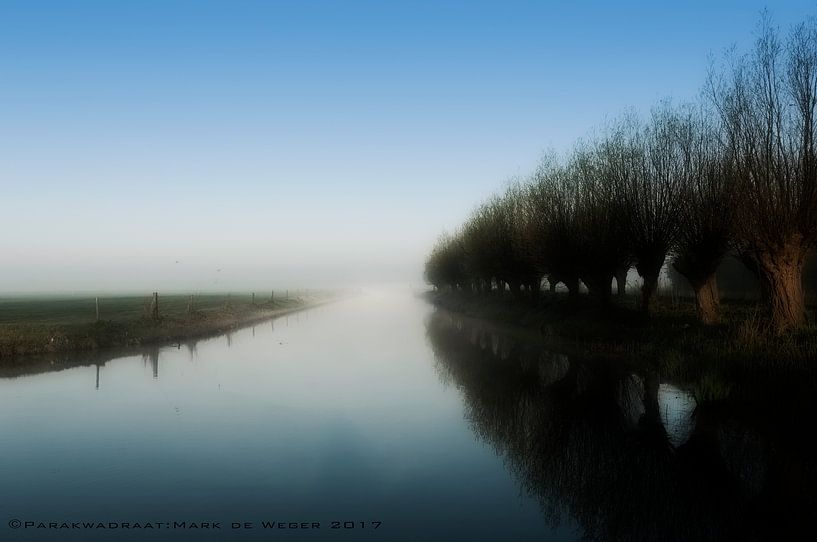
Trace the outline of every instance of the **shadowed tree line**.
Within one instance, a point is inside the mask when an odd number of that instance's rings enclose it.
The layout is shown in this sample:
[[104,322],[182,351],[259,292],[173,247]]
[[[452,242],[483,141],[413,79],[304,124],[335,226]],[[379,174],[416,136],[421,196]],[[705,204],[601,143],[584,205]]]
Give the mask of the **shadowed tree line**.
[[817,153],[815,149],[815,110],[817,106],[817,22],[810,20],[794,27],[783,38],[765,13],[759,24],[754,49],[742,55],[732,50],[721,63],[711,67],[700,103],[677,105],[662,101],[645,119],[629,113],[575,146],[566,156],[547,156],[533,174],[480,205],[454,234],[442,235],[426,260],[426,280],[436,287],[482,293],[510,290],[516,297],[538,296],[544,280],[552,290],[561,282],[575,299],[582,283],[601,306],[611,303],[613,280],[622,296],[628,271],[634,267],[641,279],[640,307],[647,315],[655,310],[659,277],[667,264],[686,279],[694,292],[698,317],[705,324],[718,323],[720,299],[715,272],[726,256],[733,253],[757,279],[772,327],[780,333],[806,324],[803,270],[807,256],[817,243]]

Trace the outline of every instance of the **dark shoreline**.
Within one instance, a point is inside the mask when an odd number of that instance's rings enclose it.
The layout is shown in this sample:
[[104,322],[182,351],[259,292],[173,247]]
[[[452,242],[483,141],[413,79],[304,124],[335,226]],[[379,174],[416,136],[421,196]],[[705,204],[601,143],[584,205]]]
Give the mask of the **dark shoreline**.
[[718,368],[736,377],[741,374],[809,374],[817,379],[817,329],[813,325],[801,331],[780,337],[767,332],[755,304],[738,301],[724,302],[724,322],[713,327],[698,324],[692,302],[684,302],[665,307],[649,319],[634,308],[637,300],[633,297],[603,309],[587,298],[570,301],[566,295],[544,293],[537,299],[516,299],[508,294],[479,295],[458,291],[444,291],[436,290],[421,295],[436,307],[454,313],[521,329],[536,336],[548,349],[578,356],[616,362],[641,368],[647,366],[683,379]]

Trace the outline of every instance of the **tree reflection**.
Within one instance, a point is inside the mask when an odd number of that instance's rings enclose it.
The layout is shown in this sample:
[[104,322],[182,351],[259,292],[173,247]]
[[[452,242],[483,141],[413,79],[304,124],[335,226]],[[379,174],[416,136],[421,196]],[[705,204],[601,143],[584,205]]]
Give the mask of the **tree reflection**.
[[[580,526],[586,540],[677,540],[778,539],[801,532],[814,509],[817,472],[813,455],[813,437],[799,426],[781,434],[781,425],[767,423],[775,408],[789,408],[765,394],[763,418],[730,402],[695,406],[682,396],[682,392],[662,382],[657,370],[624,371],[614,362],[573,358],[546,350],[537,337],[528,337],[481,322],[438,311],[428,320],[427,333],[441,379],[462,392],[467,418],[480,439],[490,443],[526,492],[538,500],[548,524],[555,525],[569,519]],[[749,392],[735,395],[742,404],[755,397]],[[813,400],[808,407],[799,412],[814,414]]]

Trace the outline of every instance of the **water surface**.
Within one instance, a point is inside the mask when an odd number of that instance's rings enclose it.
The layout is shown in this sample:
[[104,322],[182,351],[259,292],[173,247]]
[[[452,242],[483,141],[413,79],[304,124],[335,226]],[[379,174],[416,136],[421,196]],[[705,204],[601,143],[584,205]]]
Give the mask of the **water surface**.
[[[289,540],[369,539],[374,540],[534,539],[549,531],[534,500],[523,496],[490,445],[476,438],[464,418],[460,394],[441,383],[424,327],[432,308],[410,295],[375,294],[314,309],[199,342],[159,348],[95,364],[62,368],[87,361],[92,356],[60,361],[36,375],[8,376],[26,372],[17,366],[0,380],[0,443],[3,531],[16,540],[85,540],[90,536],[116,540],[128,538],[128,531],[8,529],[10,519],[25,521],[222,522],[222,530],[212,538],[265,539],[273,535]],[[208,535],[205,530],[142,530],[129,533],[134,540],[185,540]],[[320,530],[264,532],[261,521],[320,522]],[[232,522],[253,522],[254,530],[231,531]],[[354,529],[331,529],[331,521],[354,522]],[[553,539],[572,539],[560,528]],[[375,531],[372,522],[383,522]]]
[[[0,485],[3,489],[0,538],[15,540],[511,540],[687,540],[762,539],[797,529],[814,509],[817,474],[810,433],[800,427],[814,412],[812,398],[793,404],[775,396],[761,398],[778,406],[754,409],[732,401],[696,403],[700,391],[682,383],[664,381],[654,372],[621,371],[614,363],[591,363],[545,349],[536,337],[439,311],[409,294],[381,293],[339,302],[205,340],[145,350],[107,359],[89,355],[25,365],[4,365],[0,374]],[[153,524],[154,529],[71,528],[71,522]],[[16,519],[68,527],[13,529],[7,523]],[[262,522],[306,523],[309,529],[265,529]],[[201,523],[221,523],[221,530],[203,530]],[[795,409],[800,420],[785,415]],[[184,521],[187,528],[167,528]]]

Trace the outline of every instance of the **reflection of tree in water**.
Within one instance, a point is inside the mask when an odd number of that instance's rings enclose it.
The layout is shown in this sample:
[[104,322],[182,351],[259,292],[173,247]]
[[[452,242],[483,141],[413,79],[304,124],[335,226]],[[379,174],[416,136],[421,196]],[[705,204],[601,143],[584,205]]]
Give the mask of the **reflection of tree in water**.
[[[789,455],[770,456],[773,436],[757,426],[756,420],[742,418],[721,406],[698,409],[687,433],[668,424],[658,374],[647,371],[637,375],[616,370],[616,364],[585,361],[546,351],[537,340],[526,340],[485,324],[438,312],[429,319],[427,332],[442,380],[456,386],[463,394],[467,417],[479,437],[492,444],[526,492],[538,499],[548,523],[557,524],[569,517],[579,525],[588,540],[726,540],[738,537],[747,540],[777,538],[787,531],[796,532],[808,518],[815,496],[815,463],[812,456],[799,462]],[[786,465],[795,472],[772,472]],[[788,500],[786,507],[775,504]]]

